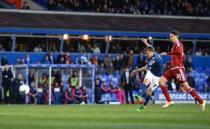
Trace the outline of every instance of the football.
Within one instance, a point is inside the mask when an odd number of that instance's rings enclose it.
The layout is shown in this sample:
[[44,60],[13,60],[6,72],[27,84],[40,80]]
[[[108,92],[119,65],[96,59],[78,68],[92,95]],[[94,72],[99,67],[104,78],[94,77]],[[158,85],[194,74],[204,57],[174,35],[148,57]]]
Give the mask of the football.
[[19,89],[20,93],[23,94],[28,94],[30,90],[30,87],[28,85],[24,84],[20,86]]

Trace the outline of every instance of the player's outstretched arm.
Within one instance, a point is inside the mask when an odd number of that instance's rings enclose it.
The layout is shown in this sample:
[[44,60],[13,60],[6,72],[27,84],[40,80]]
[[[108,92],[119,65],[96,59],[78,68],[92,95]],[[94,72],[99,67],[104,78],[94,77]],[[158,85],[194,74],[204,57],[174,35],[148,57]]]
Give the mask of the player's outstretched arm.
[[151,46],[147,41],[147,39],[145,38],[141,38],[141,41],[147,46]]
[[145,66],[140,68],[136,70],[134,70],[131,72],[131,76],[134,76],[140,72],[143,71],[147,70],[147,65]]

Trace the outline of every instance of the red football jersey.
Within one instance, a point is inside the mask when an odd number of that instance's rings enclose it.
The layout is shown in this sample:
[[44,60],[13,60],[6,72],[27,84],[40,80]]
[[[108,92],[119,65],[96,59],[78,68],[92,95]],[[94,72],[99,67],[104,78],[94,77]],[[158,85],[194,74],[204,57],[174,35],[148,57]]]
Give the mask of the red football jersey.
[[171,68],[182,67],[184,67],[184,63],[185,57],[183,45],[179,40],[179,42],[173,43],[173,46],[171,51],[166,53],[168,54],[166,55],[171,55]]

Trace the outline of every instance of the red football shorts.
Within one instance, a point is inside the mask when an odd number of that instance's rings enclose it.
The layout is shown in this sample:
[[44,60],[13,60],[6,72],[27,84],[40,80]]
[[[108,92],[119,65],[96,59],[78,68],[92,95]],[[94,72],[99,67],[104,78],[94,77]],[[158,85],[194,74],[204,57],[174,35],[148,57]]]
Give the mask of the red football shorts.
[[162,75],[169,81],[172,81],[170,80],[174,79],[181,84],[181,83],[186,82],[187,79],[186,78],[185,69],[183,68],[172,68],[168,70]]

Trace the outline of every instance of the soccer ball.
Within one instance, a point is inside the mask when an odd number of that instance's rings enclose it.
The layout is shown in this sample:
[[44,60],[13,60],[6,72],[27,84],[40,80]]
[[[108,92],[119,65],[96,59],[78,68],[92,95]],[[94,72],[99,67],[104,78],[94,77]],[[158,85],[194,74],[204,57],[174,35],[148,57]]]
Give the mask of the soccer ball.
[[148,40],[152,40],[152,37],[150,36],[149,35]]
[[24,84],[20,86],[19,89],[20,93],[23,94],[28,94],[30,90],[30,87],[28,85]]

